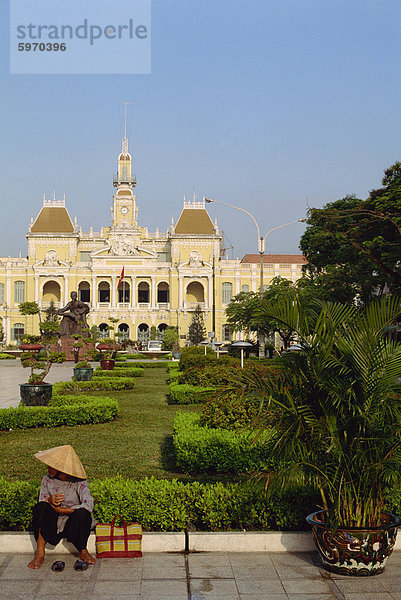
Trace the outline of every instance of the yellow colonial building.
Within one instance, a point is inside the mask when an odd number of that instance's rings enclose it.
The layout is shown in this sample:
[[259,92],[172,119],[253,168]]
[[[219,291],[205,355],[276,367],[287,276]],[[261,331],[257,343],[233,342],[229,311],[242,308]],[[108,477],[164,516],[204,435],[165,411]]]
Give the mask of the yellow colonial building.
[[[162,335],[166,326],[177,326],[183,345],[196,306],[200,305],[204,313],[205,324],[208,332],[214,331],[218,341],[229,341],[230,333],[225,323],[225,307],[232,297],[242,291],[257,291],[259,284],[259,255],[248,254],[241,260],[227,260],[218,223],[212,221],[205,207],[204,201],[185,201],[177,221],[172,220],[166,232],[149,232],[147,227],[139,226],[137,200],[133,191],[137,183],[132,170],[132,158],[128,151],[128,141],[125,137],[122,142],[122,151],[118,158],[118,170],[114,180],[115,192],[111,209],[111,224],[101,228],[100,232],[83,232],[76,220],[71,220],[65,200],[43,198],[43,205],[36,219],[32,218],[27,233],[28,247],[27,258],[0,258],[0,314],[5,344],[15,344],[27,333],[38,334],[38,319],[33,317],[24,317],[19,314],[18,305],[24,301],[36,301],[44,311],[53,300],[58,308],[69,302],[71,291],[77,291],[79,299],[90,304],[89,324],[98,326],[103,333],[110,317],[118,318],[117,329],[128,338],[143,342],[148,339],[150,328],[154,325]],[[304,258],[300,255],[264,255],[264,284],[278,275],[294,280],[300,277]]]

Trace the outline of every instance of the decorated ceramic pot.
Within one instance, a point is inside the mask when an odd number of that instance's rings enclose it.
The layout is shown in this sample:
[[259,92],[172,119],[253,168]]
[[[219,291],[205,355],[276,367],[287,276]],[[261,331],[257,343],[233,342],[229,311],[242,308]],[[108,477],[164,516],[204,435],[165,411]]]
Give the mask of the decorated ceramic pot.
[[385,565],[394,548],[397,532],[397,528],[401,521],[398,516],[388,513],[383,513],[381,526],[377,528],[349,528],[339,527],[334,531],[326,527],[324,521],[325,511],[318,511],[307,516],[307,521],[312,527],[312,534],[322,562],[325,568],[332,572],[343,575],[367,576],[379,574],[384,571]]

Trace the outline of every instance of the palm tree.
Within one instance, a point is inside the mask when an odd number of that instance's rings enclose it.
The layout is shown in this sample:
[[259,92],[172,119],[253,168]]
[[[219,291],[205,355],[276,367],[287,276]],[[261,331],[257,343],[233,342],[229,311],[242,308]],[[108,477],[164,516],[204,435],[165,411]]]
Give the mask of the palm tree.
[[400,315],[400,299],[390,298],[371,303],[363,311],[354,306],[318,301],[306,305],[297,298],[271,306],[265,304],[260,310],[260,317],[277,319],[295,331],[300,340],[302,350],[283,356],[277,371],[268,371],[266,377],[248,375],[245,390],[248,396],[261,399],[261,408],[255,428],[258,433],[271,429],[271,410],[276,416],[271,432],[276,438],[275,450],[280,457],[280,467],[267,475],[270,489],[292,483],[311,484],[319,490],[328,526],[367,527],[378,526],[390,492],[401,480],[401,346],[385,336],[385,328]]

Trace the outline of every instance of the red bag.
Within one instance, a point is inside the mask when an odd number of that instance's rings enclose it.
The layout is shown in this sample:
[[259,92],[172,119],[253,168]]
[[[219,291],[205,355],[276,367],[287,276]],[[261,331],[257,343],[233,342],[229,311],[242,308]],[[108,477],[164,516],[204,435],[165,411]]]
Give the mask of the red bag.
[[115,526],[115,516],[110,524],[97,523],[96,528],[96,554],[99,558],[122,557],[142,557],[141,545],[142,537],[142,526],[137,523],[130,523],[128,526],[120,516],[123,526]]

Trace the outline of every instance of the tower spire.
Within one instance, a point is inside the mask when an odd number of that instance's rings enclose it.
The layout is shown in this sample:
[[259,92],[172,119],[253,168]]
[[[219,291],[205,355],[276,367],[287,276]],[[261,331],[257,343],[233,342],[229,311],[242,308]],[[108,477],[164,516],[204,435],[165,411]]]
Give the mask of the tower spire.
[[122,141],[122,153],[125,157],[128,153],[128,149],[127,128],[127,105],[133,103],[129,102],[124,102],[125,108],[124,132],[124,137]]

